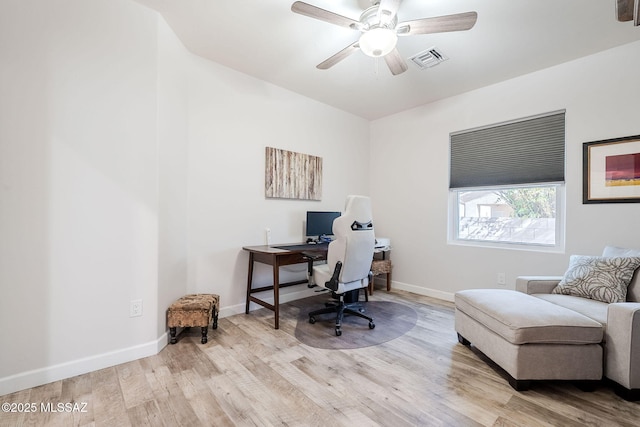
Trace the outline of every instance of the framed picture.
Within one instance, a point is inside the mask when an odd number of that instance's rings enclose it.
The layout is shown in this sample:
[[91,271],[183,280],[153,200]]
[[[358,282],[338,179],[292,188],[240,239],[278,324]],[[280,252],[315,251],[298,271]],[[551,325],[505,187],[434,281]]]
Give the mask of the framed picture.
[[583,203],[627,203],[640,202],[640,135],[600,141],[588,142],[583,144]]

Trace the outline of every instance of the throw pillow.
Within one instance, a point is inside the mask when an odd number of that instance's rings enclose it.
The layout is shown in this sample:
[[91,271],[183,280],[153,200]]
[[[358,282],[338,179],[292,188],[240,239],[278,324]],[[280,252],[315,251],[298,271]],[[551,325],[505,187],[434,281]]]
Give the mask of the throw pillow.
[[552,293],[577,296],[609,303],[626,302],[627,288],[635,271],[640,265],[640,257],[604,257],[571,255],[569,266],[560,283],[553,289]]

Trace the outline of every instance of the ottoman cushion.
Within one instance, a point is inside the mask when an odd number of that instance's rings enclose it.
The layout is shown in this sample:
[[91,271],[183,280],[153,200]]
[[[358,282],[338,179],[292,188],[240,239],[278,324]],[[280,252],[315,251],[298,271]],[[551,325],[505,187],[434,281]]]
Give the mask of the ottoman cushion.
[[455,298],[456,309],[464,313],[511,343],[516,345],[534,343],[565,344],[596,344],[601,342],[603,338],[603,328],[600,323],[585,316],[571,310],[523,293],[511,290],[491,289],[475,289],[456,292]]

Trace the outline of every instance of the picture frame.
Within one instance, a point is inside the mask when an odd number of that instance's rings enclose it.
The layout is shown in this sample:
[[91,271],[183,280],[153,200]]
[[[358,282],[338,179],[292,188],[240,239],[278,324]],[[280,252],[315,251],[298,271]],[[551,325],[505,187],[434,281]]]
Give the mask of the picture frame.
[[597,141],[583,143],[583,204],[602,203],[640,203],[640,135]]

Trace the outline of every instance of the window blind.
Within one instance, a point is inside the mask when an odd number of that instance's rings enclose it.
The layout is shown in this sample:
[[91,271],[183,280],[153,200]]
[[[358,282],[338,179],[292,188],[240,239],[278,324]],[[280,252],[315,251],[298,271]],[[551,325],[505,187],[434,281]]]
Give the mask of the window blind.
[[565,150],[565,112],[562,111],[487,127],[454,133],[450,134],[450,188],[529,184],[547,182],[564,182]]

